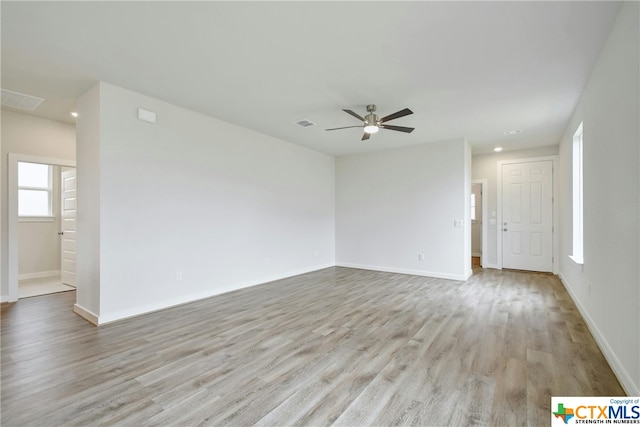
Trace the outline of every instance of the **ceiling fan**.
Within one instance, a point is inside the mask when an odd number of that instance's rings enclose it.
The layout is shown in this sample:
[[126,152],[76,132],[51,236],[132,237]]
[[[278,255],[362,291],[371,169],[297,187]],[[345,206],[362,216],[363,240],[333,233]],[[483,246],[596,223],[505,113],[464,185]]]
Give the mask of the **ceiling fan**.
[[384,124],[388,121],[412,114],[414,113],[408,108],[396,112],[380,119],[375,113],[376,109],[376,105],[371,104],[366,107],[368,113],[364,118],[352,111],[347,109],[341,110],[364,122],[359,126],[351,126],[327,129],[325,131],[330,131],[349,128],[363,127],[364,133],[361,140],[366,140],[370,138],[371,134],[378,132],[379,129],[385,129],[410,133],[414,130],[414,128],[408,127],[390,125]]

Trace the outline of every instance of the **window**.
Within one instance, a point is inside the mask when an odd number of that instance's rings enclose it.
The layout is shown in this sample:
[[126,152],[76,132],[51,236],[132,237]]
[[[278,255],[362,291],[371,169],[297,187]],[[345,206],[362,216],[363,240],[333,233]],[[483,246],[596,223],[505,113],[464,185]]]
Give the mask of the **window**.
[[572,178],[573,196],[572,200],[573,222],[573,249],[570,258],[575,262],[579,264],[583,264],[583,123],[580,123],[573,137],[572,168]]
[[476,195],[473,193],[471,193],[470,197],[471,197],[470,201],[471,215],[471,220],[474,221],[477,219],[476,216]]
[[18,213],[20,217],[48,217],[52,216],[52,168],[48,165],[22,162],[18,162]]

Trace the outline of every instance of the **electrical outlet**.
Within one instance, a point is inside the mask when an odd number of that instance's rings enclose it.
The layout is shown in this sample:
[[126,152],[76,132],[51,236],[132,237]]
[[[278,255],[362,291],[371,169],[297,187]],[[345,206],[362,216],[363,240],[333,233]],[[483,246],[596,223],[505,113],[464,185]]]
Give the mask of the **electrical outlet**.
[[463,221],[461,220],[454,220],[454,227],[463,227]]
[[176,280],[178,281],[182,281],[183,278],[182,271],[177,271],[176,274]]
[[418,257],[420,261],[424,261],[425,257],[424,258],[424,253],[419,253],[419,256]]

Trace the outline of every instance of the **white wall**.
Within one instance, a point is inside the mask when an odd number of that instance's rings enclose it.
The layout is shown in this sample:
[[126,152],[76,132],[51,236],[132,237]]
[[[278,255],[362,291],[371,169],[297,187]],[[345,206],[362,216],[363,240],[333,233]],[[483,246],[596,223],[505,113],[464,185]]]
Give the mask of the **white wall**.
[[2,212],[1,235],[1,264],[0,273],[2,302],[8,298],[8,278],[7,273],[8,235],[7,212],[8,207],[6,177],[8,162],[8,154],[11,153],[75,161],[75,127],[70,124],[5,110],[1,110],[1,117],[2,122],[1,131],[2,144],[0,164],[3,178],[2,182],[0,202]]
[[[335,170],[333,157],[202,115],[123,89],[101,83],[78,108],[82,118],[85,108],[91,111],[94,123],[86,128],[87,141],[79,131],[79,143],[92,146],[78,162],[78,185],[79,201],[88,191],[96,192],[81,174],[81,167],[98,171],[99,214],[99,248],[92,253],[100,259],[85,275],[99,276],[99,286],[98,311],[85,307],[97,315],[102,323],[247,286],[334,265],[334,204]],[[135,119],[138,106],[157,112],[157,125]],[[177,280],[177,271],[182,272],[182,280]]]
[[483,258],[483,265],[488,268],[497,268],[497,224],[492,225],[489,221],[492,219],[497,219],[497,212],[498,208],[497,203],[498,189],[497,166],[499,161],[533,157],[556,155],[558,154],[558,146],[550,146],[531,149],[511,151],[505,152],[473,156],[472,161],[472,180],[487,179],[487,218],[483,219],[487,222],[487,234],[485,237],[487,244],[487,252]]
[[101,195],[100,178],[101,174],[100,143],[100,85],[96,85],[77,100],[77,109],[79,113],[76,126],[77,132],[77,144],[76,193],[77,197],[76,228],[76,310],[80,307],[82,315],[97,323],[100,310],[100,220]]
[[[469,219],[469,207],[470,178],[464,172],[471,160],[468,145],[463,139],[343,157],[336,159],[336,257],[338,265],[464,280],[471,271]],[[456,219],[464,221],[465,227],[453,227]],[[425,260],[419,260],[419,253],[424,253]]]
[[[561,173],[561,214],[560,273],[563,281],[580,309],[595,337],[629,395],[640,395],[640,273],[638,261],[640,257],[640,149],[640,114],[639,3],[625,2],[596,64],[560,145]],[[584,179],[584,266],[577,265],[568,257],[572,250],[572,137],[580,122],[584,123],[583,131]]]
[[472,245],[471,226],[470,203],[472,171],[472,157],[471,148],[467,141],[464,139],[463,150],[463,211],[464,215],[463,222],[464,227],[463,232],[463,252],[461,255],[463,258],[464,280],[468,279],[472,274],[472,264],[471,255]]

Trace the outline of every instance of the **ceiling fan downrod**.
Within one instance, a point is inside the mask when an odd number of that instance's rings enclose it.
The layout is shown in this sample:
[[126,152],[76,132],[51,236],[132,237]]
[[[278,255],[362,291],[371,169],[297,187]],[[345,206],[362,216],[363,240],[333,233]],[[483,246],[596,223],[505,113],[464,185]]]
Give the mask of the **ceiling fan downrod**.
[[369,114],[365,115],[365,120],[367,125],[375,126],[379,126],[378,118],[376,114],[374,114],[376,110],[376,105],[372,104],[366,105],[366,109]]

